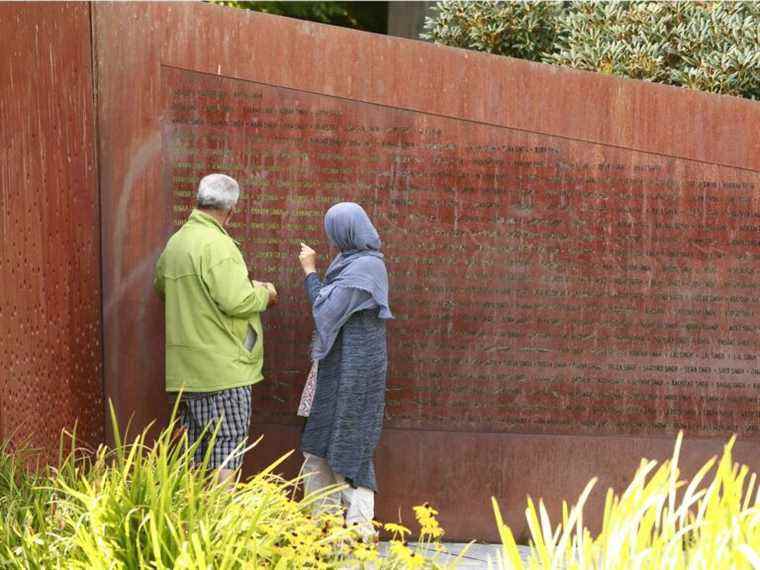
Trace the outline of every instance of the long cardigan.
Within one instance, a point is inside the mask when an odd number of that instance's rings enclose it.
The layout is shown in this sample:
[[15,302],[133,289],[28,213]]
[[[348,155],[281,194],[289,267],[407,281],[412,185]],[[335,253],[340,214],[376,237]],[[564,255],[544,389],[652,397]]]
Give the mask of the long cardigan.
[[[301,446],[303,451],[325,458],[333,471],[345,477],[352,486],[368,488],[377,491],[373,455],[380,437],[384,412],[387,369],[386,321],[378,318],[378,308],[355,312],[343,326],[328,354],[319,363],[316,393],[302,437]],[[312,305],[322,286],[317,274],[311,273],[305,283],[308,296]],[[370,295],[356,290],[346,293],[357,295]]]

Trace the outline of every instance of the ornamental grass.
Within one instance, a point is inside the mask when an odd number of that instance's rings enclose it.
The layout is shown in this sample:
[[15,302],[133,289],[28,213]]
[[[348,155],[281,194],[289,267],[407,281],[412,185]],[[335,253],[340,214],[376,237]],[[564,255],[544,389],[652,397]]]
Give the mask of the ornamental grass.
[[526,562],[521,560],[513,534],[503,521],[496,500],[493,505],[502,545],[496,566],[502,569],[616,570],[621,569],[654,570],[688,570],[760,569],[760,505],[755,474],[750,474],[748,467],[735,464],[732,459],[733,437],[725,447],[721,458],[711,458],[690,481],[681,481],[678,465],[682,437],[679,433],[672,458],[658,467],[655,461],[642,460],[628,488],[620,496],[611,490],[607,491],[601,531],[595,536],[583,525],[583,509],[596,481],[591,481],[571,508],[563,503],[561,523],[554,526],[543,503],[528,499],[526,516],[531,537],[531,552]]
[[[184,435],[176,436],[173,422],[154,439],[146,430],[128,442],[117,439],[113,448],[102,446],[92,453],[78,449],[74,435],[63,436],[59,464],[39,470],[27,469],[25,453],[0,449],[0,568],[37,569],[168,569],[217,570],[252,568],[444,568],[443,564],[422,555],[424,549],[443,551],[438,540],[442,533],[429,506],[419,507],[417,515],[422,528],[422,542],[414,548],[405,542],[406,528],[390,523],[388,531],[393,537],[388,553],[381,557],[375,544],[364,544],[355,532],[344,527],[343,518],[328,514],[311,516],[311,507],[324,493],[297,499],[298,479],[286,480],[274,473],[287,455],[247,481],[239,483],[232,490],[203,467],[192,463],[196,445],[190,445]],[[114,434],[120,433],[114,419]]]
[[[311,515],[311,506],[327,492],[298,499],[299,479],[286,480],[275,473],[285,456],[249,480],[237,484],[232,491],[204,468],[193,464],[194,447],[184,435],[175,437],[172,424],[154,439],[145,431],[126,443],[118,439],[112,448],[102,446],[92,453],[78,449],[74,435],[63,436],[58,465],[30,471],[26,453],[0,448],[0,568],[37,569],[140,569],[347,568],[400,569],[435,568],[455,567],[460,560],[449,557],[440,541],[443,535],[435,510],[427,504],[413,508],[420,529],[419,542],[412,546],[407,541],[411,530],[395,522],[383,525],[391,539],[382,556],[375,544],[366,544],[335,515]],[[584,524],[583,509],[596,481],[591,480],[574,506],[563,504],[561,522],[553,525],[544,504],[528,499],[526,514],[532,544],[527,560],[522,561],[512,532],[504,523],[497,503],[492,502],[503,547],[492,567],[517,570],[696,569],[760,569],[760,506],[756,476],[732,460],[733,439],[725,446],[722,457],[709,460],[690,481],[682,481],[678,465],[682,436],[678,436],[672,458],[662,464],[643,459],[629,486],[619,495],[611,490],[607,492],[601,531],[594,536]]]

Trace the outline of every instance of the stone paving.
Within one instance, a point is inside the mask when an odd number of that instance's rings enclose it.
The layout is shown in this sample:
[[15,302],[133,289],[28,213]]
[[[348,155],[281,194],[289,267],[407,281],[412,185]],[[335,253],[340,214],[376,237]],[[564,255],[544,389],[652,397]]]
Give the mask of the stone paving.
[[[501,545],[495,544],[472,544],[464,555],[457,563],[456,568],[466,570],[485,570],[489,568],[488,563],[489,560],[493,561],[492,568],[496,570],[497,553]],[[444,564],[454,560],[468,544],[466,543],[447,543],[444,545],[451,556],[450,557],[439,555],[438,561]],[[528,553],[528,547],[520,546],[521,555],[523,560],[526,560]],[[387,547],[387,543],[380,544],[381,556]]]

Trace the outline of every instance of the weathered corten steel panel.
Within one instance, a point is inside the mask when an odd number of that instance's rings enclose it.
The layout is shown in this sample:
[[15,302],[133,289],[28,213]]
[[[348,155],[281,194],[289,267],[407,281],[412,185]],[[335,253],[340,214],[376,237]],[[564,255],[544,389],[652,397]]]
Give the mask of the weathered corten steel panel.
[[0,375],[0,435],[47,451],[49,460],[56,457],[61,430],[76,425],[80,444],[97,444],[102,440],[104,419],[102,376],[99,217],[94,136],[94,110],[91,69],[90,13],[88,4],[34,4],[12,3],[0,5],[0,75],[3,79],[0,98],[0,124],[2,128],[0,196],[0,345],[4,361]]
[[[276,281],[283,301],[266,319],[266,383],[256,388],[254,432],[267,435],[248,463],[252,470],[297,445],[299,426],[293,412],[305,374],[310,323],[295,257],[301,238],[328,252],[320,233],[320,214],[334,201],[355,198],[366,205],[385,240],[397,319],[390,327],[391,364],[386,427],[377,456],[380,517],[395,518],[399,507],[429,501],[439,507],[450,538],[495,538],[488,497],[501,498],[509,524],[521,530],[524,495],[543,496],[555,513],[561,498],[574,499],[592,476],[600,476],[600,486],[621,486],[642,456],[666,457],[679,427],[687,430],[686,471],[719,450],[728,432],[740,432],[739,459],[758,467],[758,393],[754,317],[760,303],[757,291],[760,143],[752,136],[760,118],[760,106],[753,102],[601,76],[204,5],[95,5],[103,216],[106,383],[123,419],[133,414],[140,425],[166,414],[162,375],[162,310],[151,289],[152,265],[171,231],[186,217],[198,178],[207,170],[222,170],[240,178],[248,194],[231,230],[241,240],[254,277]],[[598,516],[604,493],[592,496],[591,507]]]

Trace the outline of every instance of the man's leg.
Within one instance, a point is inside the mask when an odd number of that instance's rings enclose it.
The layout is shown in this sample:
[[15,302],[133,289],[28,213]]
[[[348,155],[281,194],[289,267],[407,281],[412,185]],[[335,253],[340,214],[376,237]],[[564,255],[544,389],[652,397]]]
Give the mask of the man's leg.
[[[187,446],[190,447],[202,437],[203,427],[199,422],[196,415],[192,401],[182,400],[179,405],[178,412],[179,427],[184,431],[187,437]],[[206,439],[204,435],[202,440],[198,442],[198,446],[195,451],[193,456],[193,460],[196,465],[200,465],[206,452]]]
[[[327,487],[333,486],[337,483],[332,470],[326,460],[326,459],[304,452],[305,460],[301,472],[304,478],[304,495],[308,496],[318,492]],[[324,512],[338,513],[340,508],[340,498],[339,493],[334,492],[321,498],[314,503],[312,508],[315,513]]]
[[229,489],[233,489],[240,468],[243,460],[243,450],[247,444],[251,420],[252,406],[251,386],[219,391],[206,400],[206,416],[211,434],[220,423],[209,463],[209,468],[217,470],[217,475],[220,482],[228,483]]
[[220,483],[225,483],[229,489],[229,490],[233,490],[235,485],[238,472],[238,470],[228,469],[224,468],[220,468],[218,471],[217,476]]

